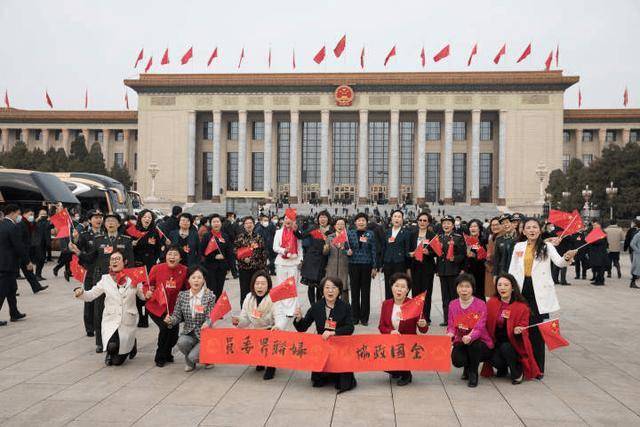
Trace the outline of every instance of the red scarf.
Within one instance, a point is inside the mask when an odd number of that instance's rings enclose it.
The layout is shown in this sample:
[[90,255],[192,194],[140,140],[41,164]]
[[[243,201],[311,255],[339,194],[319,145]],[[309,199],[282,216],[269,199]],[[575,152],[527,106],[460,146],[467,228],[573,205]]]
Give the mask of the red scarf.
[[449,236],[448,249],[447,248],[446,260],[453,262],[454,260],[454,243],[453,236]]
[[282,232],[282,236],[281,247],[287,250],[287,255],[283,257],[288,259],[289,255],[297,254],[297,246],[298,248],[297,240],[292,229],[287,227],[283,227]]

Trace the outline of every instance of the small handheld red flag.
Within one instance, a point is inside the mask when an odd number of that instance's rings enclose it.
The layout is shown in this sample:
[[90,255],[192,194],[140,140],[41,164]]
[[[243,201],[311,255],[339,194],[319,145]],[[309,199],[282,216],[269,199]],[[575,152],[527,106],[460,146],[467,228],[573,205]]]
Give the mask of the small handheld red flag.
[[384,62],[384,66],[386,67],[391,57],[395,56],[396,54],[396,46],[394,45],[387,55]]
[[477,43],[475,43],[471,51],[470,55],[468,59],[467,66],[470,66],[472,61],[473,56],[477,54]]
[[336,235],[332,241],[332,244],[337,247],[344,243],[346,243],[348,239],[346,229],[344,229]]
[[214,59],[218,57],[218,49],[216,46],[215,48],[210,56],[208,61],[207,63],[207,67],[209,67]]
[[226,291],[223,291],[216,303],[210,314],[210,319],[212,324],[221,319],[228,313],[230,312],[232,308]]
[[317,64],[321,64],[325,58],[326,53],[325,46],[323,46],[316,54],[313,59]]
[[493,62],[496,64],[498,64],[502,56],[505,55],[506,51],[506,42],[501,48],[495,57],[494,56]]
[[135,224],[130,224],[125,231],[126,234],[131,237],[135,240],[137,240],[143,237],[148,233],[137,229]]
[[336,58],[339,58],[345,49],[346,45],[346,34],[342,36],[342,37],[336,45],[333,51]]
[[137,286],[139,284],[145,285],[149,282],[146,268],[144,265],[139,267],[129,268],[123,270],[124,275],[130,278],[133,286]]
[[401,319],[405,320],[422,316],[426,295],[426,291],[423,292],[413,298],[406,301],[401,305]]
[[71,233],[70,226],[72,222],[71,218],[66,208],[50,217],[50,221],[52,225],[56,228],[57,232],[56,236],[54,238],[69,238]]
[[439,238],[439,236],[435,236],[429,243],[429,247],[431,247],[436,254],[438,256],[442,256],[443,252],[442,244]]
[[161,65],[165,65],[169,64],[169,52],[167,47],[166,49],[161,60]]
[[559,326],[559,319],[554,319],[554,320],[538,324],[538,328],[550,352],[560,347],[568,346],[569,342],[565,338],[561,336]]
[[464,240],[465,240],[465,244],[469,247],[471,247],[479,244],[479,240],[478,237],[474,236],[466,235],[468,234],[463,234]]
[[424,258],[424,249],[423,242],[421,239],[418,243],[414,252],[414,258],[418,261],[422,262]]
[[186,64],[192,59],[193,55],[193,47],[190,47],[186,53],[182,56],[181,60],[181,64],[184,65]]
[[297,297],[297,293],[295,277],[287,277],[287,279],[279,285],[271,289],[269,293],[272,302],[276,302],[282,300]]
[[249,246],[245,247],[241,247],[237,249],[236,255],[237,259],[243,259],[251,257],[253,254],[253,248]]
[[592,228],[594,229],[585,237],[585,242],[589,244],[590,244],[607,237],[606,233],[600,228],[596,228]]
[[219,249],[219,246],[216,239],[214,235],[212,234],[210,239],[205,250],[204,255],[207,256]]
[[166,295],[166,291],[163,285],[158,285],[155,289],[152,294],[151,298],[146,302],[145,306],[148,312],[149,312],[157,317],[162,317],[166,312],[168,315],[168,303]]
[[142,48],[139,53],[135,62],[134,68],[137,68],[139,62],[143,59],[144,53],[144,49]]
[[530,42],[518,59],[517,62],[518,64],[531,54],[531,44]]
[[71,274],[74,279],[80,283],[84,283],[86,276],[87,272],[85,268],[80,265],[78,256],[74,254],[71,261],[70,266]]
[[437,62],[449,56],[450,52],[450,45],[448,44],[440,50],[433,58],[434,62]]

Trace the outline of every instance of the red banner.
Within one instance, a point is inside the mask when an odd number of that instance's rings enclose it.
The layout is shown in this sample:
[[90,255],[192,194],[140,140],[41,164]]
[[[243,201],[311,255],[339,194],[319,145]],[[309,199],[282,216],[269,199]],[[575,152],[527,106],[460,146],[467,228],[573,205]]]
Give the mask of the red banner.
[[451,339],[447,336],[423,335],[367,335],[335,336],[324,342],[320,335],[294,332],[242,329],[215,329],[207,328],[202,331],[200,357],[201,363],[226,364],[259,365],[306,371],[327,372],[350,372],[404,370],[449,372],[451,368],[450,358],[451,348]]

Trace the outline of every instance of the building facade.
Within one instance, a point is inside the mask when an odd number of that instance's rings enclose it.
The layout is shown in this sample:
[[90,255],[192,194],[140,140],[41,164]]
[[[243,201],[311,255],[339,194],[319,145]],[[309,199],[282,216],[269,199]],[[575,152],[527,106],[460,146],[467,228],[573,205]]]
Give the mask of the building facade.
[[79,132],[89,144],[99,142],[109,166],[115,163],[127,164],[142,197],[150,196],[152,184],[150,168],[157,169],[154,192],[164,200],[179,202],[219,202],[250,194],[272,199],[284,198],[293,203],[335,200],[364,202],[398,202],[489,203],[516,208],[536,205],[540,199],[540,177],[544,182],[551,170],[565,167],[573,156],[589,164],[607,144],[637,141],[640,129],[639,110],[563,110],[564,90],[579,81],[577,77],[563,76],[561,71],[535,72],[272,74],[213,74],[191,75],[146,74],[124,83],[139,93],[138,112],[80,112],[0,110],[0,128],[3,149],[9,149],[16,140],[25,140],[30,148],[67,147]]

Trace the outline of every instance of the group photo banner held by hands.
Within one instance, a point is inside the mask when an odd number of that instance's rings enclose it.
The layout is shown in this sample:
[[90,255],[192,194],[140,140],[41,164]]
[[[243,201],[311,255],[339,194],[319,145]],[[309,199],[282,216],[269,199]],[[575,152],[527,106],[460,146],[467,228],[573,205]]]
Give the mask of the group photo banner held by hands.
[[421,335],[367,335],[335,336],[325,341],[320,335],[294,332],[244,329],[222,329],[204,328],[201,335],[200,362],[211,364],[236,364],[269,366],[279,368],[320,372],[355,372],[401,370],[450,372],[451,367],[450,363],[451,343],[449,336]]

